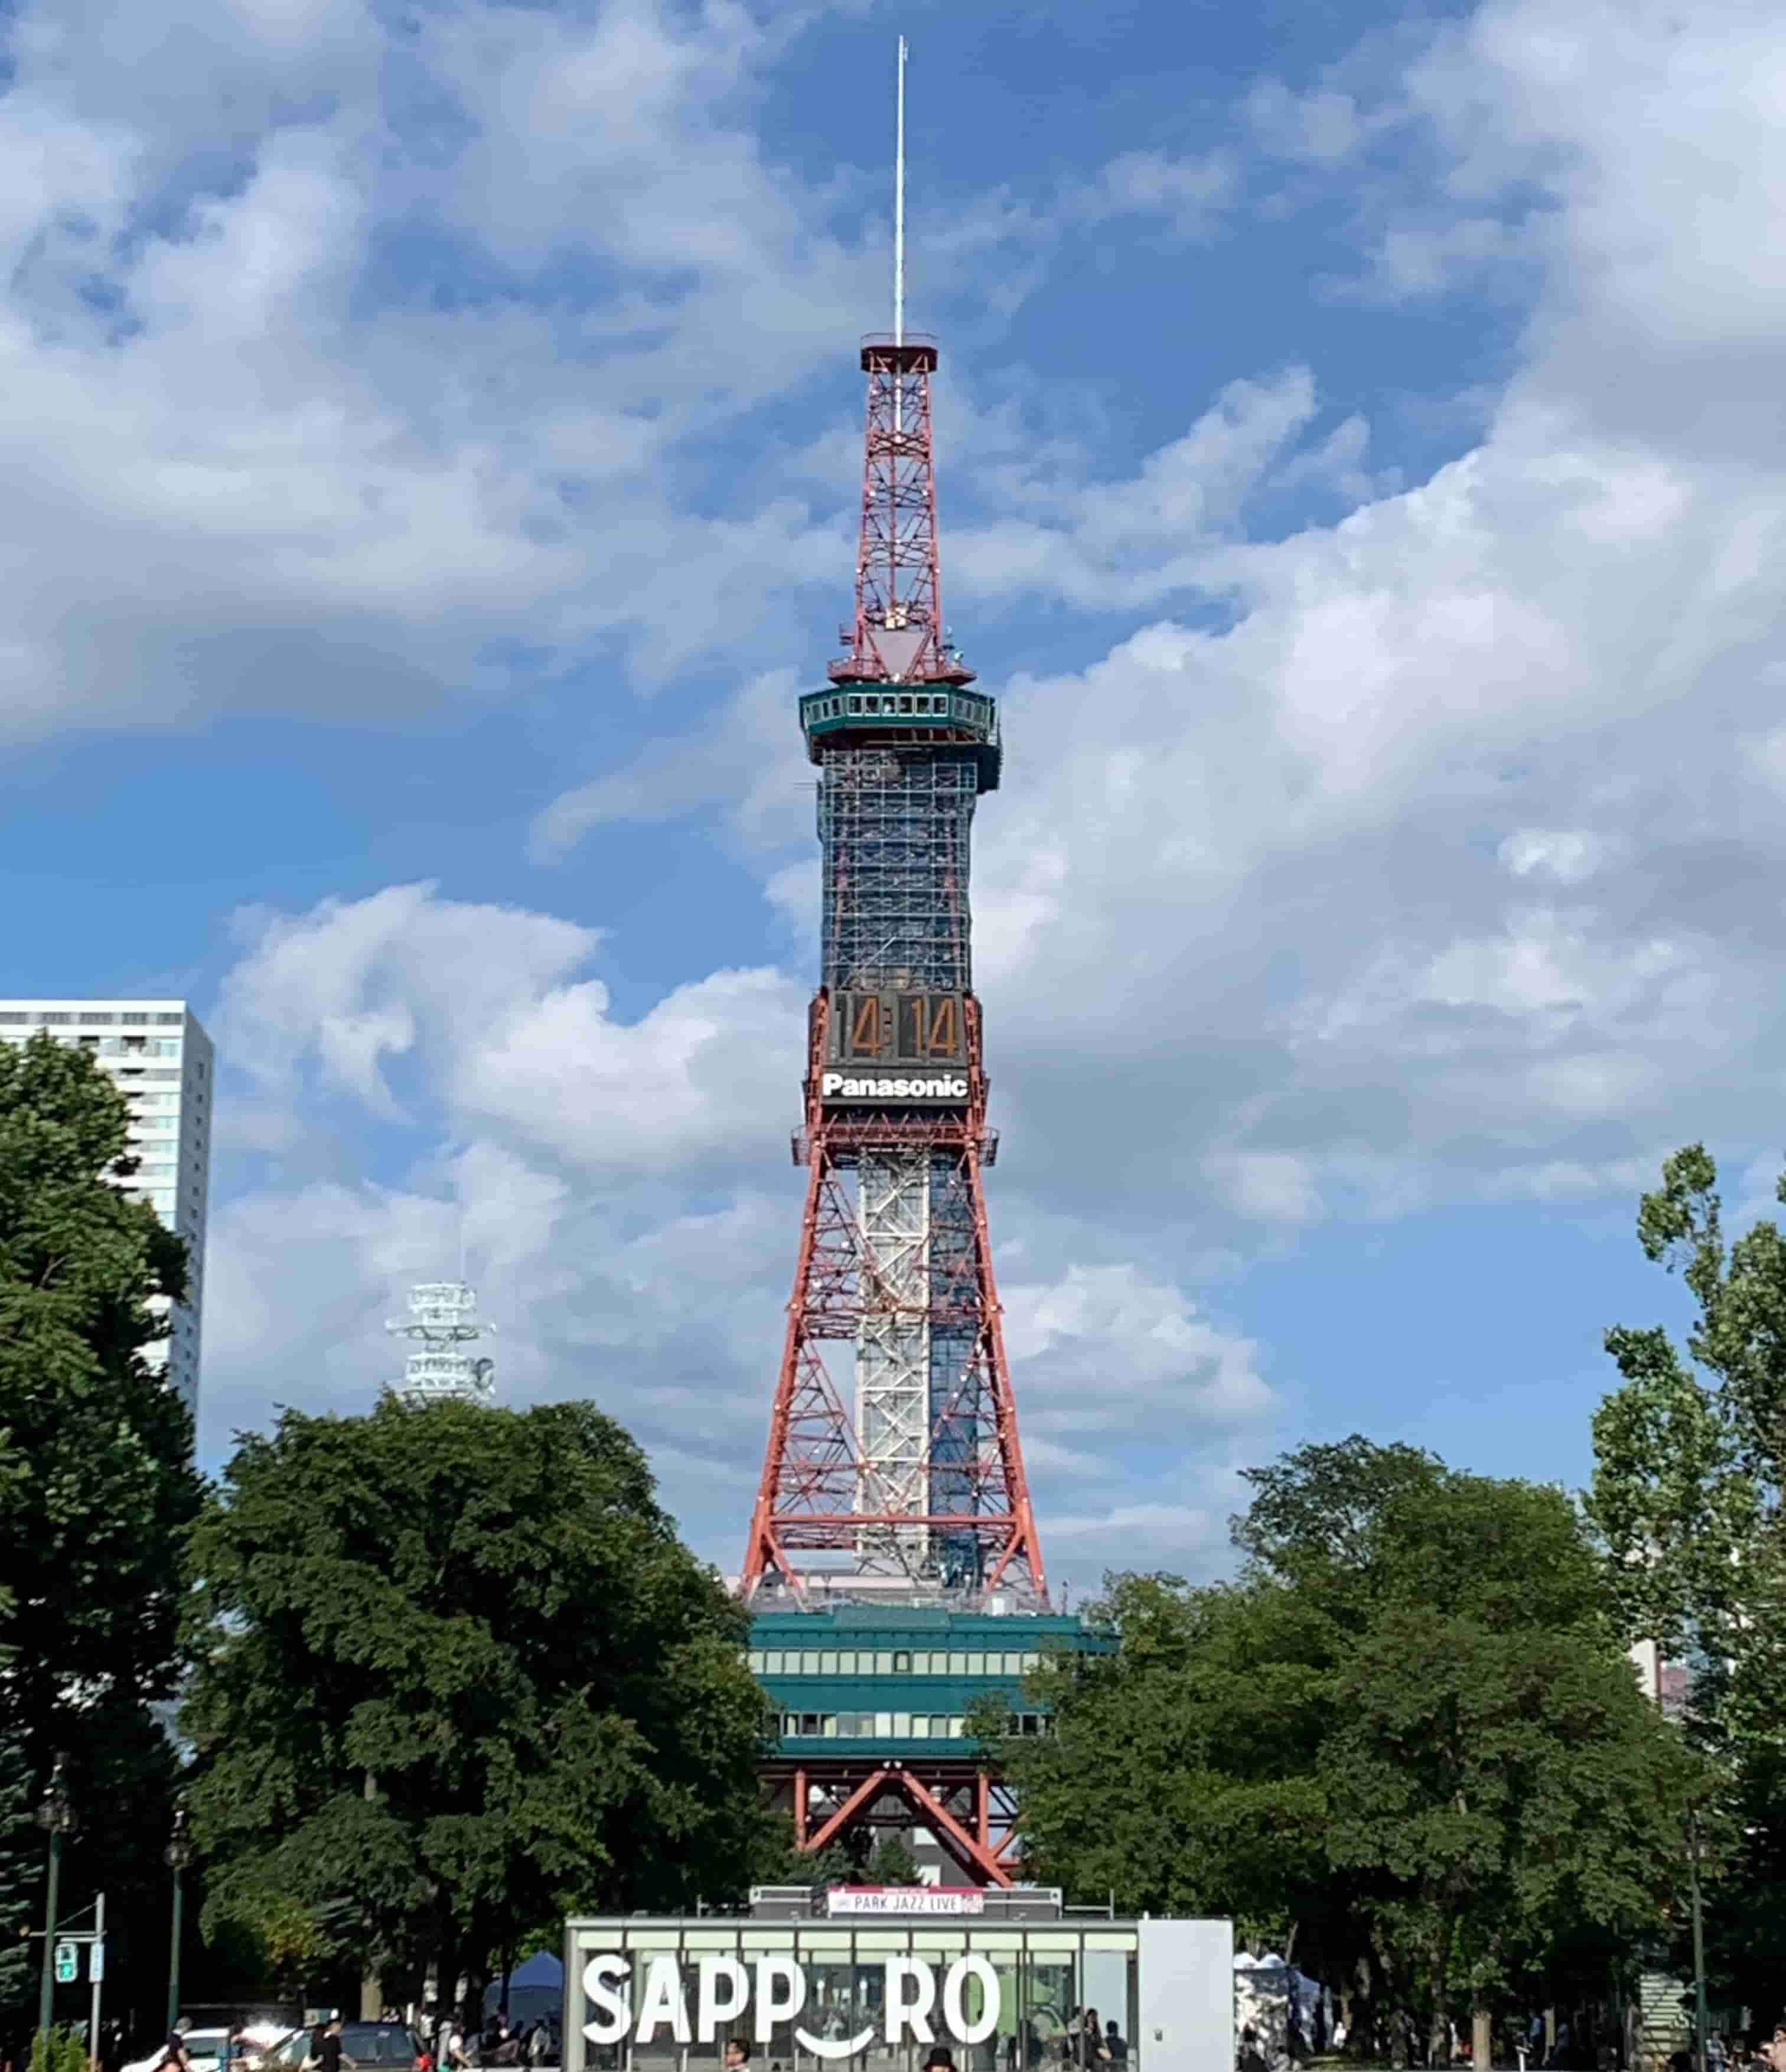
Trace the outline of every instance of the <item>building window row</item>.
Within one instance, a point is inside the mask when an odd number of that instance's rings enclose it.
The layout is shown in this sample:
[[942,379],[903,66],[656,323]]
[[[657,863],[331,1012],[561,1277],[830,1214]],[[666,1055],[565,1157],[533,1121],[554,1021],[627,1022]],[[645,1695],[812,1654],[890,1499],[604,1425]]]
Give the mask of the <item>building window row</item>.
[[984,728],[992,723],[992,701],[975,697],[919,693],[860,693],[821,698],[808,706],[808,718],[816,722],[848,716],[955,717]]
[[[153,1039],[142,1037],[108,1038],[83,1036],[58,1036],[55,1040],[64,1047],[76,1046],[105,1059],[115,1057],[155,1057],[178,1060],[182,1049],[179,1039]],[[7,1033],[1,1039],[14,1047],[22,1047],[30,1040],[24,1035]],[[146,1076],[162,1079],[178,1079],[179,1071],[150,1071]],[[140,1068],[128,1066],[122,1068],[126,1073],[138,1072]]]
[[750,1650],[746,1660],[753,1674],[772,1675],[931,1675],[1015,1677],[1037,1668],[1042,1658],[1035,1652],[964,1651],[790,1651]]
[[[963,1739],[967,1736],[967,1721],[963,1715],[930,1715],[899,1712],[789,1712],[778,1716],[778,1731],[782,1737],[863,1739]],[[1009,1715],[1008,1733],[1037,1737],[1049,1731],[1047,1715],[1030,1712]]]
[[182,1026],[186,1018],[181,1013],[113,1012],[21,1011],[0,1011],[0,1024],[83,1027],[148,1025]]

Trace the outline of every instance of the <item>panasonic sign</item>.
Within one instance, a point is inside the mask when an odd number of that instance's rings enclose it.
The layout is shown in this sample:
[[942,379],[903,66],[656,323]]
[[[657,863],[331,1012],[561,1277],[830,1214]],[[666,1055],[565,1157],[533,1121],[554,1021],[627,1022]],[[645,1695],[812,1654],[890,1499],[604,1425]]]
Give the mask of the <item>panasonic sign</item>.
[[953,1104],[964,1104],[969,1098],[969,1080],[965,1072],[952,1071],[900,1075],[858,1075],[828,1068],[821,1074],[821,1098],[828,1102]]
[[[668,1953],[651,1956],[643,1971],[635,2016],[631,2001],[632,1962],[622,1954],[600,1954],[585,1964],[582,1986],[593,2016],[582,2024],[583,2035],[597,2045],[650,2043],[662,2032],[679,2045],[714,2043],[720,2027],[750,2012],[756,2042],[767,2045],[778,2025],[798,2023],[807,2001],[807,1975],[795,1955],[781,1953],[756,1955],[749,1964],[732,1955],[704,1955],[693,1962],[693,1993],[680,1959]],[[800,2048],[823,2060],[853,2058],[881,2037],[888,2045],[935,2043],[938,2026],[947,2038],[966,2046],[980,2044],[997,2029],[1001,2006],[999,1977],[988,1958],[971,1951],[941,1968],[919,1957],[890,1955],[885,1959],[881,2014],[852,2036],[830,2038],[797,2025],[792,2033]]]

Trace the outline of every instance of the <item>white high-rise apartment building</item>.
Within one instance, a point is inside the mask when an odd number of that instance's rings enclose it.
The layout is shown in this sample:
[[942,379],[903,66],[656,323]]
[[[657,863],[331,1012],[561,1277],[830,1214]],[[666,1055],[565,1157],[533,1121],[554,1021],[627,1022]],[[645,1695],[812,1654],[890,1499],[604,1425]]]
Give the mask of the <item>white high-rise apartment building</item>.
[[135,1175],[117,1184],[125,1195],[149,1201],[165,1223],[186,1240],[189,1264],[187,1300],[174,1309],[170,1339],[146,1350],[151,1361],[160,1361],[195,1418],[197,1414],[214,1054],[209,1037],[182,1000],[94,1001],[0,999],[0,1039],[20,1046],[42,1028],[63,1044],[88,1050],[125,1095],[130,1110],[129,1149],[140,1162]]

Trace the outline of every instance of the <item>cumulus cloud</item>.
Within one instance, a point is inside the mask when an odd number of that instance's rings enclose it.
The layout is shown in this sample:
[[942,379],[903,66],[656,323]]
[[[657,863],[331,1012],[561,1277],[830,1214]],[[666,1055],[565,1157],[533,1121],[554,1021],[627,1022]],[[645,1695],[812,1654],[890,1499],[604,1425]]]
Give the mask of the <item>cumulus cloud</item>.
[[[630,1021],[614,1017],[605,983],[585,973],[604,953],[601,932],[533,911],[450,900],[418,884],[293,914],[245,911],[216,1029],[227,1067],[219,1113],[235,1145],[236,1182],[212,1223],[204,1445],[283,1401],[353,1410],[400,1372],[403,1350],[382,1330],[409,1281],[470,1270],[501,1334],[494,1348],[506,1400],[587,1394],[626,1422],[651,1449],[671,1503],[704,1553],[733,1563],[761,1461],[797,1231],[802,1176],[787,1165],[784,1125],[794,1116],[807,989],[774,970],[719,972],[670,990]],[[1100,1452],[1150,1433],[1214,1453],[1275,1408],[1252,1344],[1211,1321],[1177,1282],[1131,1262],[1085,1263],[1090,1231],[1038,1218],[1020,1194],[1000,1205],[1016,1260],[1053,1269],[1006,1292],[1011,1356],[1020,1371],[1036,1486],[1049,1498],[1101,1467]],[[383,1131],[400,1182],[374,1183],[361,1170],[369,1128]],[[241,1101],[253,1127],[232,1127]]]
[[395,1066],[425,1119],[442,1113],[454,1130],[496,1128],[589,1166],[662,1168],[684,1159],[730,1157],[765,1142],[802,1041],[806,999],[801,989],[770,969],[721,971],[673,989],[634,1022],[615,1018],[604,981],[574,976],[597,952],[599,933],[538,912],[439,899],[427,885],[392,887],[359,902],[326,901],[302,916],[248,913],[240,924],[249,947],[223,985],[220,1038],[258,1089],[347,1096],[387,1121],[403,1117]]
[[1262,1414],[1273,1404],[1272,1392],[1257,1371],[1255,1346],[1201,1318],[1181,1289],[1149,1280],[1131,1263],[1094,1267],[1075,1264],[1051,1285],[1021,1284],[1004,1289],[1008,1351],[1039,1429],[1045,1432],[1121,1429],[1131,1437],[1205,1421],[1221,1424]]
[[[356,0],[298,9],[182,0],[147,17],[113,0],[11,16],[0,249],[14,253],[0,324],[0,441],[15,488],[0,527],[0,556],[17,571],[0,631],[0,729],[22,738],[69,725],[189,726],[221,711],[400,716],[491,697],[517,642],[552,668],[605,644],[649,676],[741,631],[771,608],[761,570],[797,589],[829,563],[829,524],[799,501],[756,496],[695,514],[674,493],[673,457],[737,410],[804,382],[831,341],[836,307],[858,298],[865,256],[827,227],[834,202],[763,165],[748,112],[799,17],[635,1],[595,11],[523,10],[454,0],[395,32]],[[447,272],[495,271],[489,291],[447,298],[415,289],[412,255],[425,244]],[[539,285],[569,261],[625,269],[622,294],[573,298]],[[720,311],[736,351],[711,351]],[[698,557],[704,580],[692,591],[679,572]]]
[[[1177,1214],[1201,1247],[1233,1213],[1279,1227],[1521,1187],[1538,1194],[1624,1186],[1633,1159],[1673,1134],[1742,1133],[1777,1079],[1777,783],[1785,492],[1753,352],[1776,291],[1728,254],[1766,241],[1756,217],[1786,161],[1760,110],[1786,68],[1786,32],[1743,5],[1703,10],[1685,32],[1666,10],[1490,0],[1365,84],[1361,74],[1299,99],[1262,88],[1252,119],[1287,156],[1337,165],[1394,132],[1444,235],[1467,244],[1485,223],[1518,251],[1530,307],[1517,365],[1476,442],[1406,487],[1369,479],[1362,420],[1326,430],[1314,372],[1244,380],[1122,479],[1100,479],[1070,450],[1009,479],[1007,515],[951,524],[946,544],[952,593],[963,605],[1019,595],[1130,618],[1132,628],[1086,667],[1001,685],[1016,781],[983,804],[975,840],[976,959],[1004,1117],[1045,1190],[1076,1188],[1127,1233]],[[1319,483],[1354,508],[1275,537],[1254,520],[1276,484]],[[1363,245],[1418,227],[1394,166],[1385,166]],[[1702,142],[1715,132],[1755,176],[1707,193]],[[778,900],[808,898],[805,865],[783,863],[770,881]]]
[[1616,845],[1585,830],[1518,829],[1503,839],[1497,852],[1505,866],[1514,877],[1549,876],[1562,884],[1572,885],[1591,877],[1616,854]]
[[1243,1153],[1212,1153],[1205,1163],[1211,1177],[1230,1189],[1234,1207],[1240,1215],[1251,1219],[1294,1225],[1318,1220],[1324,1212],[1317,1176],[1310,1159],[1294,1153],[1256,1150]]
[[[1274,1429],[1264,1358],[1186,1269],[1253,1227],[1272,1245],[1456,1201],[1579,1202],[1629,1187],[1661,1145],[1697,1134],[1746,1145],[1777,1096],[1786,483],[1775,439],[1781,280],[1762,266],[1786,172],[1777,120],[1786,27],[1752,6],[1488,0],[1336,79],[1254,93],[1248,120],[1293,183],[1370,160],[1352,228],[1354,282],[1406,298],[1492,284],[1521,309],[1509,376],[1441,462],[1398,480],[1380,427],[1300,349],[1246,371],[1124,461],[963,380],[949,430],[983,490],[948,507],[947,594],[963,617],[1061,613],[1077,630],[1072,662],[1001,684],[1012,774],[975,828],[976,958],[1007,1157],[994,1212],[1026,1417],[1056,1533],[1088,1559],[1159,1544],[1212,1560],[1231,1453]],[[451,111],[437,162],[392,164],[372,73],[383,32],[343,0],[277,66],[281,10],[196,9],[253,79],[224,175],[196,168],[197,107],[151,137],[116,70],[27,35],[14,86],[1,438],[24,484],[0,548],[31,571],[0,632],[0,724],[145,722],[250,706],[338,713],[478,696],[491,649],[629,658],[631,688],[724,639],[740,648],[789,593],[845,568],[852,429],[794,439],[734,508],[689,488],[715,434],[804,380],[868,262],[819,192],[770,168],[751,125],[794,18],[630,3],[585,16],[457,5],[432,12],[404,79]],[[751,1484],[794,1227],[794,1174],[766,1178],[791,1101],[810,970],[689,970],[622,1015],[599,926],[409,886],[248,919],[223,1005],[247,1187],[218,1222],[219,1266],[257,1330],[212,1334],[223,1403],[259,1401],[308,1362],[367,1388],[389,1349],[362,1351],[383,1276],[475,1227],[519,1393],[577,1382],[640,1420],[695,1507],[725,1511]],[[533,830],[537,854],[704,813],[782,914],[811,919],[814,885],[787,674],[755,657],[716,710],[676,704],[655,749],[567,768]],[[1250,166],[1133,152],[1056,227],[1148,216],[1197,234],[1246,197]],[[396,215],[494,269],[475,304],[367,294],[376,223]],[[964,246],[1042,248],[1036,212],[1003,198],[959,230]],[[573,307],[532,293],[565,256],[600,268],[614,292]],[[351,1173],[331,1121],[396,1145],[380,1188]],[[1136,1430],[1193,1449],[1186,1487],[1123,1450]],[[276,1331],[255,1294],[279,1260],[306,1300]],[[715,380],[710,339],[721,314],[747,343]]]
[[1239,183],[1238,165],[1231,152],[1219,150],[1194,157],[1176,157],[1156,151],[1131,151],[1119,155],[1102,167],[1097,180],[1077,198],[1079,211],[1095,219],[1127,214],[1158,214],[1166,218],[1180,236],[1193,238],[1206,234],[1235,196]]

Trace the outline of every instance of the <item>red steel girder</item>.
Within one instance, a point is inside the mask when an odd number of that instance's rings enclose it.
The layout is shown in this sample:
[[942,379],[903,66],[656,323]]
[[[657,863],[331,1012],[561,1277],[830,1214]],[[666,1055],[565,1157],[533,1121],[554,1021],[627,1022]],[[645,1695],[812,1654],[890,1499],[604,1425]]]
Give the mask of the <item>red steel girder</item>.
[[[796,1772],[794,1814],[797,1834],[805,1834],[799,1847],[815,1856],[872,1814],[877,1802],[889,1792],[904,1799],[918,1824],[929,1827],[976,1882],[1009,1888],[1015,1881],[1010,1867],[1001,1860],[1011,1838],[996,1840],[971,1813],[963,1820],[948,1802],[964,1788],[974,1790],[977,1803],[983,1799],[984,1786],[978,1779],[959,1779],[946,1772],[931,1776],[921,1764],[892,1760],[875,1763],[860,1777],[853,1768],[830,1777],[821,1763]],[[814,1786],[827,1783],[848,1786],[843,1801],[815,1826],[809,1799]]]
[[852,1791],[844,1803],[816,1830],[811,1832],[803,1846],[807,1853],[819,1853],[840,1832],[853,1815],[867,1807],[884,1790],[896,1780],[897,1772],[889,1767],[877,1770]]
[[830,664],[830,675],[837,680],[966,683],[973,676],[948,644],[942,617],[930,381],[938,357],[934,341],[914,334],[902,339],[871,338],[862,347],[861,364],[867,377],[864,469],[853,625],[842,630],[848,652]]
[[830,1008],[822,990],[810,1016],[806,1128],[807,1182],[798,1256],[770,1430],[741,1579],[748,1599],[772,1572],[804,1602],[796,1552],[828,1552],[862,1556],[864,1528],[880,1528],[883,1546],[897,1538],[897,1528],[942,1533],[982,1547],[982,1590],[1014,1584],[1025,1597],[1046,1603],[1045,1577],[1024,1464],[992,1260],[981,1175],[986,1092],[977,1002],[967,1001],[970,1098],[964,1112],[930,1120],[925,1143],[949,1154],[969,1213],[958,1257],[937,1260],[927,1288],[926,1309],[938,1335],[963,1343],[966,1356],[933,1418],[932,1449],[953,1499],[946,1507],[897,1514],[862,1503],[866,1471],[859,1457],[853,1418],[819,1351],[823,1342],[853,1340],[864,1316],[864,1272],[856,1221],[833,1143],[834,1131],[852,1150],[910,1147],[912,1130],[877,1142],[871,1119],[827,1112],[819,1094]]

